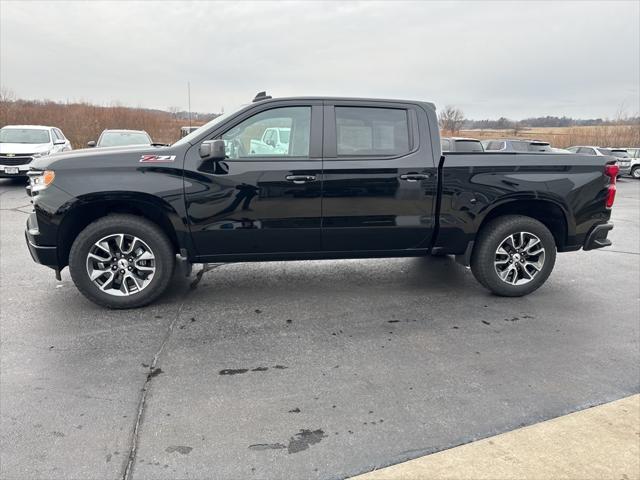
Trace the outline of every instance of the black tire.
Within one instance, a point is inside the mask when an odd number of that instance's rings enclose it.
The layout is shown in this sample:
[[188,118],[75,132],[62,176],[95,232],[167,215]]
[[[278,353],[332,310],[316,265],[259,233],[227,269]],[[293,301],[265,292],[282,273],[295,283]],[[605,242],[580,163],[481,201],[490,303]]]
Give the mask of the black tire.
[[[154,223],[144,218],[126,214],[112,214],[97,220],[82,230],[73,243],[70,251],[69,262],[70,273],[74,283],[78,289],[86,298],[99,305],[114,309],[124,309],[141,307],[154,301],[165,291],[171,280],[175,265],[175,251],[166,234]],[[90,278],[87,269],[87,257],[94,243],[106,236],[120,233],[136,236],[148,245],[155,257],[155,272],[152,279],[141,291],[133,293],[127,296],[114,296],[101,290]]]
[[[481,230],[478,235],[471,258],[471,269],[478,282],[495,294],[501,296],[515,297],[526,295],[536,290],[546,281],[554,267],[556,256],[556,244],[553,235],[545,225],[530,217],[515,215],[505,215],[494,219],[487,223]],[[515,285],[501,279],[494,264],[498,248],[505,239],[511,235],[520,232],[527,232],[537,236],[545,251],[542,267],[527,284]]]
[[640,165],[637,165],[633,167],[630,173],[633,178],[636,179],[640,179]]

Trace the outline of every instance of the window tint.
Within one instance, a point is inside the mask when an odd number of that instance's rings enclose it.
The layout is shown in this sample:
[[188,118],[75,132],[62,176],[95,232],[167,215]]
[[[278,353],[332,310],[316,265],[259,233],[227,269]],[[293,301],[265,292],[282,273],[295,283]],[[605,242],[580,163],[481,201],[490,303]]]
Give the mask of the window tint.
[[530,143],[528,146],[528,150],[532,152],[552,152],[552,150],[549,144],[548,143],[540,142],[536,142],[534,143]]
[[592,148],[582,147],[580,148],[579,148],[577,153],[590,155],[594,155],[595,153]]
[[104,147],[119,146],[142,145],[149,145],[151,141],[150,137],[144,132],[137,132],[133,131],[129,132],[125,131],[117,132],[119,131],[104,131],[99,138],[97,146]]
[[[268,156],[286,156],[309,157],[311,107],[282,107],[261,112],[245,120],[225,133],[221,137],[225,142],[227,156],[232,159]],[[278,143],[278,130],[280,134],[280,140]]]
[[504,147],[504,142],[500,141],[490,141],[487,145],[487,146],[486,150],[490,150],[495,151],[502,150]]
[[50,143],[50,135],[48,130],[38,129],[7,128],[6,128],[2,128],[0,131],[0,143],[14,143],[35,144]]
[[64,134],[57,128],[53,130],[57,133],[58,137],[62,140],[65,140],[65,138]]
[[474,140],[455,140],[455,151],[464,152],[483,152],[484,150],[480,141]]
[[621,150],[617,149],[619,150],[610,150],[609,153],[610,151],[609,155],[619,158],[629,158],[629,153],[628,155],[627,151]]
[[514,151],[523,152],[529,151],[529,146],[528,142],[516,141],[512,141],[511,144]]
[[403,109],[360,107],[335,107],[336,118],[337,152],[338,156],[365,155],[401,155],[409,152],[409,133],[407,111]]

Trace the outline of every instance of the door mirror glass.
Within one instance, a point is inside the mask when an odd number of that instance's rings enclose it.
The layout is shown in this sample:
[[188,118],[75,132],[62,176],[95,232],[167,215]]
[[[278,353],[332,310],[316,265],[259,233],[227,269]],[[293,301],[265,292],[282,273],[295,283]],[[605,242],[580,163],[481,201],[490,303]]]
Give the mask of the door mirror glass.
[[199,148],[199,154],[202,159],[206,159],[221,160],[226,158],[225,147],[225,142],[219,138],[215,140],[207,140],[202,142]]

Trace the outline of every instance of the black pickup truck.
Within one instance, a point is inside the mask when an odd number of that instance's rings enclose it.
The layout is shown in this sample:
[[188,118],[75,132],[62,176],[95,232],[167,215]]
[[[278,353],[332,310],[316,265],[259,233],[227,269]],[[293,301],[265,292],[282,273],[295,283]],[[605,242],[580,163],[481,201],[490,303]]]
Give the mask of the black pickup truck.
[[306,97],[273,99],[259,94],[252,104],[219,117],[170,146],[144,146],[78,150],[38,159],[31,165],[29,191],[34,207],[26,226],[26,242],[34,260],[59,271],[68,265],[74,283],[88,299],[110,308],[136,308],[154,301],[167,288],[177,260],[191,263],[421,256],[452,254],[470,268],[479,282],[497,295],[520,296],[534,291],[546,281],[554,266],[556,253],[608,246],[609,217],[615,194],[616,164],[607,162],[608,157],[530,153],[442,153],[435,106],[427,102],[371,99]]

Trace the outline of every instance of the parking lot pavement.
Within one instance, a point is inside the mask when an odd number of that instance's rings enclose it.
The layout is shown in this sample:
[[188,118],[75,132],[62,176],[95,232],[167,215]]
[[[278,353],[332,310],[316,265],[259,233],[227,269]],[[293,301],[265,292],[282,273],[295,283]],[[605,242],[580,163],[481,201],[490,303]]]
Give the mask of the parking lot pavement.
[[[1,292],[0,471],[1,478],[122,478],[132,449],[136,451],[129,478],[342,478],[634,394],[640,390],[640,181],[621,180],[613,216],[612,248],[602,251],[562,254],[548,283],[532,295],[517,300],[492,296],[475,282],[470,272],[447,258],[357,260],[213,265],[200,278],[174,279],[169,296],[151,307],[130,311],[106,311],[90,303],[77,292],[65,270],[62,282],[55,281],[52,271],[33,263],[23,242],[23,226],[30,207],[22,186],[0,180],[0,288]],[[155,355],[157,360],[152,376],[149,371]]]

